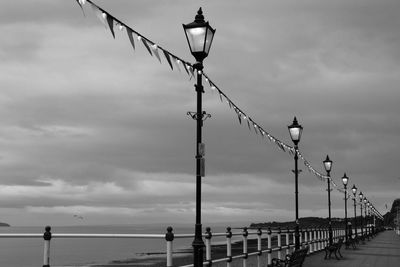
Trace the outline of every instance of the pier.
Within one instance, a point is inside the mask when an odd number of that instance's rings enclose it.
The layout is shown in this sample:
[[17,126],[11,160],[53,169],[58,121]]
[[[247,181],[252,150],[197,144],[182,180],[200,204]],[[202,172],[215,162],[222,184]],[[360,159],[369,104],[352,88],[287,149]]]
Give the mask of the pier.
[[[262,229],[234,228],[227,227],[226,232],[214,233],[208,227],[202,237],[206,240],[203,266],[232,267],[265,267],[270,266],[274,258],[283,259],[295,250],[295,229]],[[358,242],[353,246],[342,246],[341,251],[342,257],[336,258],[335,255],[325,260],[325,249],[329,243],[329,227],[300,229],[300,247],[309,247],[308,254],[302,266],[306,267],[323,266],[328,267],[333,266],[337,267],[344,266],[379,266],[392,267],[397,266],[400,261],[400,237],[395,230],[385,230],[381,227],[376,230],[372,225],[365,228],[362,235],[358,230]],[[51,263],[57,260],[51,257],[51,243],[53,239],[76,239],[78,243],[82,238],[111,239],[157,239],[161,242],[165,242],[165,255],[159,264],[154,266],[179,267],[191,267],[191,255],[186,255],[183,261],[181,252],[174,249],[174,239],[187,239],[188,251],[190,250],[190,241],[194,234],[174,233],[172,227],[167,228],[166,234],[80,234],[51,233],[51,227],[46,227],[44,234],[0,234],[0,238],[37,238],[39,243],[44,241],[43,267],[59,266]],[[344,238],[345,229],[339,228],[333,228],[333,242]],[[137,261],[133,263],[114,264],[111,266],[140,266]],[[355,232],[351,238],[356,238]],[[92,265],[96,266],[107,266],[105,265]]]
[[318,267],[322,266],[327,267],[343,267],[347,266],[356,267],[392,267],[399,266],[400,262],[400,236],[393,231],[385,231],[380,233],[369,241],[366,241],[365,244],[360,244],[354,249],[342,249],[343,258],[339,260],[333,258],[329,260],[324,260],[323,253],[317,253],[306,258],[303,267]]

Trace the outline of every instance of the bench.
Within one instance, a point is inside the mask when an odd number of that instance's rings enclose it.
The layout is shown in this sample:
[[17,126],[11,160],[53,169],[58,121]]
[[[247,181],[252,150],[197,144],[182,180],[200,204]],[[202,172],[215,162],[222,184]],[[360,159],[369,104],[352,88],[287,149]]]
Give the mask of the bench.
[[356,237],[352,238],[354,237],[349,237],[346,243],[346,248],[349,248],[351,245],[353,249],[356,249],[356,244],[358,244],[358,241]]
[[336,242],[331,245],[326,246],[325,249],[325,259],[327,259],[328,255],[328,251],[329,253],[329,259],[331,258],[331,254],[334,253],[337,260],[338,259],[339,261],[339,256],[338,258],[337,253],[339,254],[342,259],[344,257],[341,254],[340,250],[343,243],[344,238],[339,238],[338,242]]
[[286,256],[284,260],[273,258],[272,261],[271,267],[302,267],[302,265],[308,252],[309,248],[309,246],[305,247],[306,248],[296,250],[291,254]]

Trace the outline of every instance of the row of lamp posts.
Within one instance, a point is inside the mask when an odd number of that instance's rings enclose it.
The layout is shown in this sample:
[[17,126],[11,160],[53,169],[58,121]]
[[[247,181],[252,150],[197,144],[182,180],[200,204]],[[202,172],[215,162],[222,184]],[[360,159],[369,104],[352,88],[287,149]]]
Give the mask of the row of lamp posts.
[[[187,112],[196,122],[196,153],[195,157],[196,163],[196,214],[195,235],[193,243],[192,241],[193,251],[194,267],[203,267],[203,251],[205,246],[202,237],[201,210],[201,178],[204,177],[204,145],[202,142],[202,131],[203,121],[211,116],[202,110],[202,95],[204,92],[202,82],[203,61],[209,54],[215,31],[204,19],[201,7],[198,11],[194,21],[188,24],[183,24],[184,30],[191,53],[195,57],[196,62],[193,66],[197,73],[197,82],[195,85],[195,89],[197,97],[197,112]],[[291,138],[294,144],[295,154],[294,152],[295,168],[293,171],[295,175],[295,213],[296,217],[295,236],[295,250],[300,248],[299,218],[298,205],[298,176],[299,172],[298,165],[298,146],[302,133],[303,127],[300,125],[295,117],[292,124],[288,127]],[[327,173],[329,218],[329,245],[333,242],[331,214],[330,187],[331,182],[330,173],[332,167],[332,163],[328,155],[323,162]],[[347,226],[347,184],[349,179],[345,173],[342,179],[345,190],[345,212],[346,240],[348,231]],[[366,217],[367,201],[360,191],[360,197],[361,219],[362,217],[362,202],[365,201],[365,215]],[[354,184],[352,190],[354,197],[354,215],[356,219],[356,195],[357,189]],[[361,235],[363,235],[363,223],[361,223]]]
[[[302,134],[303,128],[298,122],[296,117],[295,117],[292,124],[288,126],[290,136],[294,144],[295,154],[294,152],[295,168],[293,171],[295,175],[295,214],[296,218],[295,235],[295,248],[296,250],[300,248],[299,218],[298,205],[298,176],[299,172],[298,167],[298,144],[300,140]],[[325,161],[324,159],[323,163],[327,174],[328,209],[328,234],[329,244],[332,245],[333,241],[333,235],[331,213],[331,199],[330,194],[332,190],[331,187],[331,181],[330,174],[332,167],[332,161],[327,154]],[[345,239],[346,245],[350,237],[351,239],[351,234],[348,227],[347,208],[347,203],[348,197],[347,190],[347,186],[349,179],[345,172],[342,178],[342,180],[344,186],[345,214]],[[370,214],[370,207],[372,207],[371,203],[364,196],[361,191],[359,195],[360,200],[361,216],[361,234],[363,237],[363,216],[362,209],[364,204],[364,218],[367,219],[367,208],[368,210],[368,217]],[[354,223],[355,235],[357,239],[356,208],[356,197],[357,189],[355,185],[353,185],[352,189],[354,204]]]

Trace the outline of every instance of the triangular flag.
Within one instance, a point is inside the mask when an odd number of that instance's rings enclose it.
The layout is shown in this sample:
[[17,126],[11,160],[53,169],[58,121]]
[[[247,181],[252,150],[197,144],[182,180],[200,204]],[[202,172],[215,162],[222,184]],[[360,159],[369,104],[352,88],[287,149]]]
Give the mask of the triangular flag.
[[85,2],[86,1],[80,0],[76,0],[77,3],[80,7],[82,11],[84,16],[85,16],[85,14],[84,10],[82,6]]
[[285,151],[283,144],[279,141],[277,143],[280,148],[284,151]]
[[194,70],[194,68],[190,66],[189,69],[189,70],[193,77],[195,77]]
[[91,5],[92,9],[95,14],[96,14],[97,18],[101,21],[103,25],[107,28],[106,15],[107,17],[106,13],[105,13],[102,11],[96,6],[92,4]]
[[158,46],[155,44],[151,46],[152,51],[155,56],[156,54],[156,56],[160,63],[161,63],[161,61],[158,51]]
[[181,72],[181,69],[179,65],[180,61],[180,60],[174,57],[174,60],[173,61],[178,70]]
[[129,28],[127,26],[126,30],[127,28],[127,34],[133,48],[135,51],[135,44],[133,35],[133,31]]
[[253,124],[255,133],[258,134],[257,127],[257,125],[255,124]]
[[223,102],[222,95],[220,91],[219,94],[221,102]]
[[240,113],[237,113],[240,124],[242,123],[241,118],[241,117]]
[[187,74],[190,76],[190,74],[188,70],[189,67],[190,66],[185,63],[184,66],[184,68]]
[[150,55],[152,56],[152,53],[150,48],[148,44],[147,45],[147,41],[143,38],[142,37],[140,38],[142,42],[147,49]]
[[106,18],[111,32],[114,38],[115,39],[114,26],[113,17],[108,14],[106,14]]
[[247,122],[249,130],[251,130],[249,120],[247,120]]
[[164,50],[162,50],[166,59],[167,59],[167,61],[173,71],[173,66],[169,55],[168,52],[167,52]]

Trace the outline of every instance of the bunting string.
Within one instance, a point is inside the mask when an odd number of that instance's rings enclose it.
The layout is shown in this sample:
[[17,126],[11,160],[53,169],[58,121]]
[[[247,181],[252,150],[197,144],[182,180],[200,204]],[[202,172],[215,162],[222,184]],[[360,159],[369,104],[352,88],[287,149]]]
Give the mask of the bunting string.
[[[130,27],[94,3],[90,0],[75,0],[85,16],[84,6],[89,4],[97,17],[105,27],[109,29],[114,39],[116,35],[114,28],[118,28],[121,31],[126,31],[128,39],[134,51],[137,47],[137,43],[141,43],[146,49],[151,56],[155,56],[160,63],[162,63],[161,56],[163,55],[171,70],[177,69],[180,73],[184,70],[189,77],[189,79],[195,77],[195,70],[192,64],[173,54]],[[322,181],[330,180],[332,184],[338,191],[342,191],[335,183],[332,178],[320,173],[307,161],[299,150],[287,144],[275,137],[267,131],[259,124],[257,123],[225,94],[211,79],[207,74],[202,71],[198,73],[204,77],[205,81],[209,84],[211,91],[217,91],[221,102],[223,103],[227,103],[230,109],[234,111],[240,124],[245,121],[250,131],[253,131],[264,139],[273,143],[284,152],[286,152],[293,156],[297,152],[298,156],[303,162],[306,168],[314,175]]]

